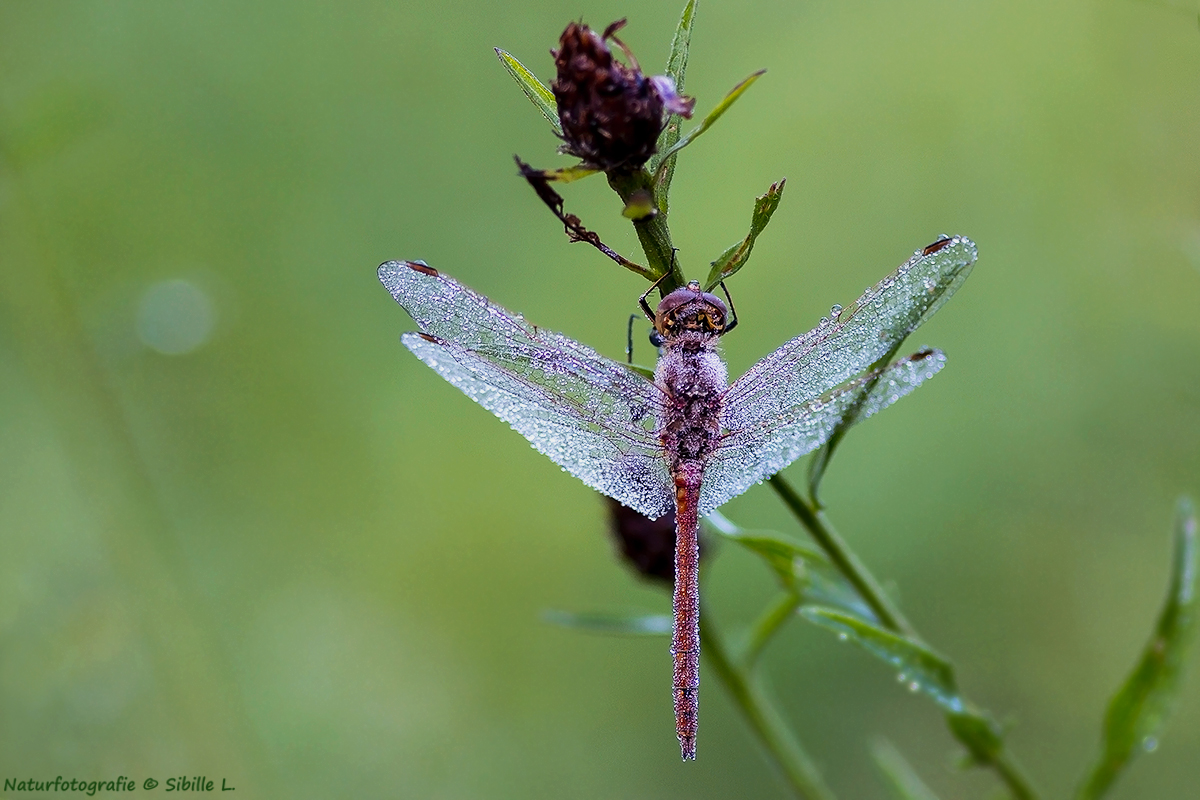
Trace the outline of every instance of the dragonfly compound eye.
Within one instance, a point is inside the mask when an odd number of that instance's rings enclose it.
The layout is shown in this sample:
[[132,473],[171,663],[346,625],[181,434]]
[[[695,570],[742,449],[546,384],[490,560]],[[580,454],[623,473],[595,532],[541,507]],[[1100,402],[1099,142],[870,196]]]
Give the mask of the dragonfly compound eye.
[[718,334],[724,331],[727,317],[727,309],[725,303],[715,296],[707,292],[701,294],[699,299],[702,309],[700,322],[704,330]]
[[686,287],[675,290],[662,299],[657,309],[656,326],[664,336],[677,331],[697,331],[714,334],[719,334],[725,330],[727,311],[725,303],[712,294],[699,291],[699,285],[695,282]]

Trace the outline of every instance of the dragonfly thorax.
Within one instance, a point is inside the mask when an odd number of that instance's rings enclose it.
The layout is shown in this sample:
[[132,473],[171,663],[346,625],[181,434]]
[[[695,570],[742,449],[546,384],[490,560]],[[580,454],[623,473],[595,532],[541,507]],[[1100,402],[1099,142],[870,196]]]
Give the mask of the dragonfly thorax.
[[655,312],[655,329],[666,341],[685,333],[696,333],[709,336],[719,336],[724,332],[727,322],[727,309],[725,303],[713,294],[701,291],[699,281],[691,281],[684,287],[674,290],[661,300]]

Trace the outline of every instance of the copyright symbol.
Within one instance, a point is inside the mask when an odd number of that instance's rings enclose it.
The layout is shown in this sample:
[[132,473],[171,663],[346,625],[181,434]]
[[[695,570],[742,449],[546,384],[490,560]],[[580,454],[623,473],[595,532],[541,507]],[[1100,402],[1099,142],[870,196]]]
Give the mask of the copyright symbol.
[[157,787],[158,783],[155,779],[151,778],[147,778],[142,785],[145,790],[151,790]]

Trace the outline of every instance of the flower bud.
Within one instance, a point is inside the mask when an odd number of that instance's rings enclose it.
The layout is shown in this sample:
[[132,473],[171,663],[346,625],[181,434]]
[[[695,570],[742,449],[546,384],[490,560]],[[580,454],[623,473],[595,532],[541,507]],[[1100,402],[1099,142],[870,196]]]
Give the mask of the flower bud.
[[[657,140],[665,124],[665,112],[690,117],[694,101],[676,94],[673,80],[665,76],[646,77],[629,51],[614,35],[626,22],[621,20],[607,27],[602,37],[583,24],[570,23],[560,38],[559,50],[553,52],[558,75],[551,87],[557,103],[564,142],[562,150],[605,172],[617,170],[632,171],[638,169],[655,153]],[[628,66],[614,59],[605,39],[611,39],[622,48],[629,62]]]

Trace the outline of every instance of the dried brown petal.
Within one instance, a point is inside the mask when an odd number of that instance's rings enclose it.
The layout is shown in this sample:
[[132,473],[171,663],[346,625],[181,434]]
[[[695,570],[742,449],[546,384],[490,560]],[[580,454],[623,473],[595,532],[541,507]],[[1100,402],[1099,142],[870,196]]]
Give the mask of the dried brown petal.
[[614,35],[625,22],[621,20],[607,27],[602,37],[583,24],[570,23],[560,38],[559,49],[554,52],[557,76],[551,87],[556,99],[564,142],[563,150],[606,172],[638,169],[655,153],[656,143],[664,125],[664,111],[691,114],[691,103],[677,95],[669,78],[649,78],[642,74],[636,61],[622,45],[630,62],[628,66],[614,59],[605,40],[609,37],[619,44]]

